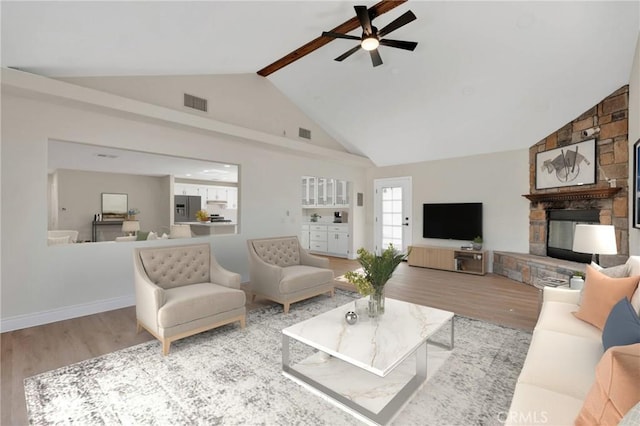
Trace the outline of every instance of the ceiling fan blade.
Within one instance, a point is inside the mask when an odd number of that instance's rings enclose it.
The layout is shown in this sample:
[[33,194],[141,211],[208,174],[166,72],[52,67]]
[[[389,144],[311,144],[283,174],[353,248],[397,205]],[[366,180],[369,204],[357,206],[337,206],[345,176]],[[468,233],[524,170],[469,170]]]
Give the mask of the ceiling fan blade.
[[322,32],[322,36],[337,38],[340,38],[354,40],[361,40],[361,38],[355,36],[344,34],[332,32]]
[[383,39],[378,41],[380,44],[385,46],[403,49],[413,51],[417,45],[419,43],[415,42],[397,40]]
[[336,61],[341,61],[345,59],[360,49],[361,47],[362,46],[358,45],[334,59]]
[[393,31],[411,22],[416,19],[415,13],[414,15],[412,11],[408,11],[378,31],[378,36],[381,37],[392,32]]
[[383,62],[379,53],[377,49],[375,49],[370,51],[370,54],[373,65],[375,67],[383,64]]
[[365,35],[372,35],[372,28],[370,16],[368,10],[366,6],[354,6],[357,16]]

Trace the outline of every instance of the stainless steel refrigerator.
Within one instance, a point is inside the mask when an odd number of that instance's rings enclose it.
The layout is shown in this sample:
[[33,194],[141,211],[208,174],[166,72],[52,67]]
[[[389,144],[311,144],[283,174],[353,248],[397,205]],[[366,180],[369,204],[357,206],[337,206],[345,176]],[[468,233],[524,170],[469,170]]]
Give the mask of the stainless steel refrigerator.
[[201,196],[175,195],[174,222],[193,222],[197,221],[196,212],[201,209]]

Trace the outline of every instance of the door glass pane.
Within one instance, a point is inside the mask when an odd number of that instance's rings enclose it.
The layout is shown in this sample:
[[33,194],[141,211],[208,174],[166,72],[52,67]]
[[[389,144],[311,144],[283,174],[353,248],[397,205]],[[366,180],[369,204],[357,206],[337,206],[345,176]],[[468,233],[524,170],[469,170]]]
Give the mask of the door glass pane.
[[393,233],[392,238],[402,241],[402,228],[400,227],[395,227],[392,229]]
[[402,187],[389,187],[383,188],[382,193],[382,245],[381,250],[386,249],[390,243],[398,249],[402,249]]

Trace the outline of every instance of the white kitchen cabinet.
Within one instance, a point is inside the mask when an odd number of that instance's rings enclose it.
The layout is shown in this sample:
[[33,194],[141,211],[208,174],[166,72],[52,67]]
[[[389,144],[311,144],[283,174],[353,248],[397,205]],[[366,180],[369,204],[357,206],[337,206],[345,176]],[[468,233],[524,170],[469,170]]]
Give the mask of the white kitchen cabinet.
[[317,180],[317,206],[322,206],[333,207],[335,204],[335,179],[319,177]]
[[349,182],[345,180],[340,179],[336,179],[334,184],[335,190],[335,198],[334,198],[336,206],[346,207],[350,205],[349,186]]
[[196,195],[201,197],[202,209],[207,209],[207,201],[216,202],[228,209],[238,209],[238,187],[231,187],[211,185],[207,185],[184,183],[175,183],[174,188],[174,195]]
[[227,192],[228,192],[227,188],[223,187],[209,187],[206,191],[206,196],[207,200],[212,201],[227,201]]
[[[320,254],[327,254],[342,257],[349,257],[350,249],[350,245],[349,224],[303,224],[301,228],[301,244],[306,248],[313,252]],[[304,243],[308,234],[308,248]]]
[[327,252],[327,225],[309,225],[309,235],[310,245],[309,250],[317,252]]
[[229,187],[227,190],[227,208],[230,209],[237,209],[238,207],[238,188],[236,187]]
[[323,207],[331,208],[340,207],[348,207],[350,199],[349,193],[350,185],[348,181],[339,179],[321,177],[303,176],[301,179],[302,208]]
[[177,195],[201,195],[198,190],[198,189],[197,185],[192,184],[180,183],[176,183],[174,186],[174,194]]
[[311,249],[310,248],[310,234],[309,225],[302,225],[300,235],[300,243],[303,248],[307,250]]
[[302,207],[315,207],[317,204],[317,178],[309,176],[302,176]]
[[344,224],[345,225],[329,225],[327,228],[327,252],[331,254],[343,256],[347,257],[349,253],[349,238],[348,225]]
[[176,183],[174,186],[174,194],[177,195],[187,195],[185,185],[183,184]]

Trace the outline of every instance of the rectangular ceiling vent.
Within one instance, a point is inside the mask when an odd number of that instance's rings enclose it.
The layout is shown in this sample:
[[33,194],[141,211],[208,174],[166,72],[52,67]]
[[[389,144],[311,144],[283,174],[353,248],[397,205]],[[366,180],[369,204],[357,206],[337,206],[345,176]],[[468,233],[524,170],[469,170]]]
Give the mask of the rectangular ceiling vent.
[[311,130],[302,128],[299,128],[299,137],[311,140]]
[[184,106],[201,111],[207,112],[207,99],[201,98],[191,95],[184,93]]

